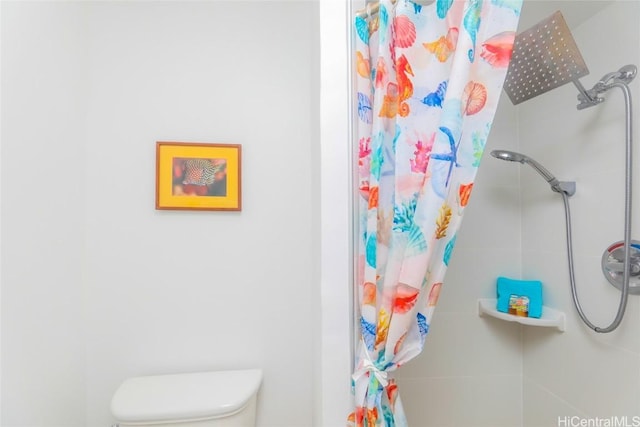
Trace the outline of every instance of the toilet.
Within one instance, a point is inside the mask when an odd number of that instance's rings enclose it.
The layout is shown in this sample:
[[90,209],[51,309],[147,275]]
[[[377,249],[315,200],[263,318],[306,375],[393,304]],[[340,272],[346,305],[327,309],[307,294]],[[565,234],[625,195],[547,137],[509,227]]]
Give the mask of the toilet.
[[216,371],[178,374],[134,377],[123,382],[114,394],[111,403],[111,411],[119,427],[141,426],[150,427],[255,427],[255,422],[257,393],[262,381],[262,371],[258,369]]

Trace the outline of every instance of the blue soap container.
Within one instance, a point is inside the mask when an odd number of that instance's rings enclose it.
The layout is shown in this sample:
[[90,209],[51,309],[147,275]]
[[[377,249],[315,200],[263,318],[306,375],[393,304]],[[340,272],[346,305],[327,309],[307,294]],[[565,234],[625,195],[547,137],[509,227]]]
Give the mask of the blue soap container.
[[543,299],[542,298],[542,282],[534,280],[520,280],[503,277],[497,277],[497,305],[496,309],[501,312],[508,313],[518,316],[525,317],[540,318],[542,314]]

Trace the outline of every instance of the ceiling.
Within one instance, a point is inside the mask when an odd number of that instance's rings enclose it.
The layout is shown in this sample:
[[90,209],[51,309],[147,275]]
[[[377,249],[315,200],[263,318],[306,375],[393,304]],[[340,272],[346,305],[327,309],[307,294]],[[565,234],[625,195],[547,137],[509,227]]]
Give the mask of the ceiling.
[[524,0],[519,26],[518,32],[528,29],[543,19],[548,17],[556,11],[560,10],[568,26],[572,29],[579,25],[608,5],[609,5],[615,0]]

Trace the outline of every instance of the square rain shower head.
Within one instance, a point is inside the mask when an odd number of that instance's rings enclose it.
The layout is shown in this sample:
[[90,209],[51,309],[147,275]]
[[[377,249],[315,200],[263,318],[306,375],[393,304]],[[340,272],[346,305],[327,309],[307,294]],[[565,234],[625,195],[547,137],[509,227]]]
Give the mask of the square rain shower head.
[[504,84],[504,89],[511,101],[515,105],[570,82],[577,82],[579,78],[588,75],[589,71],[581,55],[563,16],[559,10],[554,14],[519,34],[515,37],[513,53]]

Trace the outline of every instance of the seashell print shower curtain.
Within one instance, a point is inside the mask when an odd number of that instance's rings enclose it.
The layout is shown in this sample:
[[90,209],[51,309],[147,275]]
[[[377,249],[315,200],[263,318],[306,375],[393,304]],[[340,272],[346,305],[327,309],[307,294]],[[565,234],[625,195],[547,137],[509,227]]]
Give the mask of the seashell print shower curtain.
[[496,110],[512,51],[522,0],[438,0],[426,6],[407,0],[380,0],[378,13],[355,17],[358,136],[359,243],[356,279],[356,304],[359,308],[358,346],[352,382],[355,409],[346,422],[351,426],[406,426],[407,422],[392,372],[421,352],[444,279],[459,228]]

